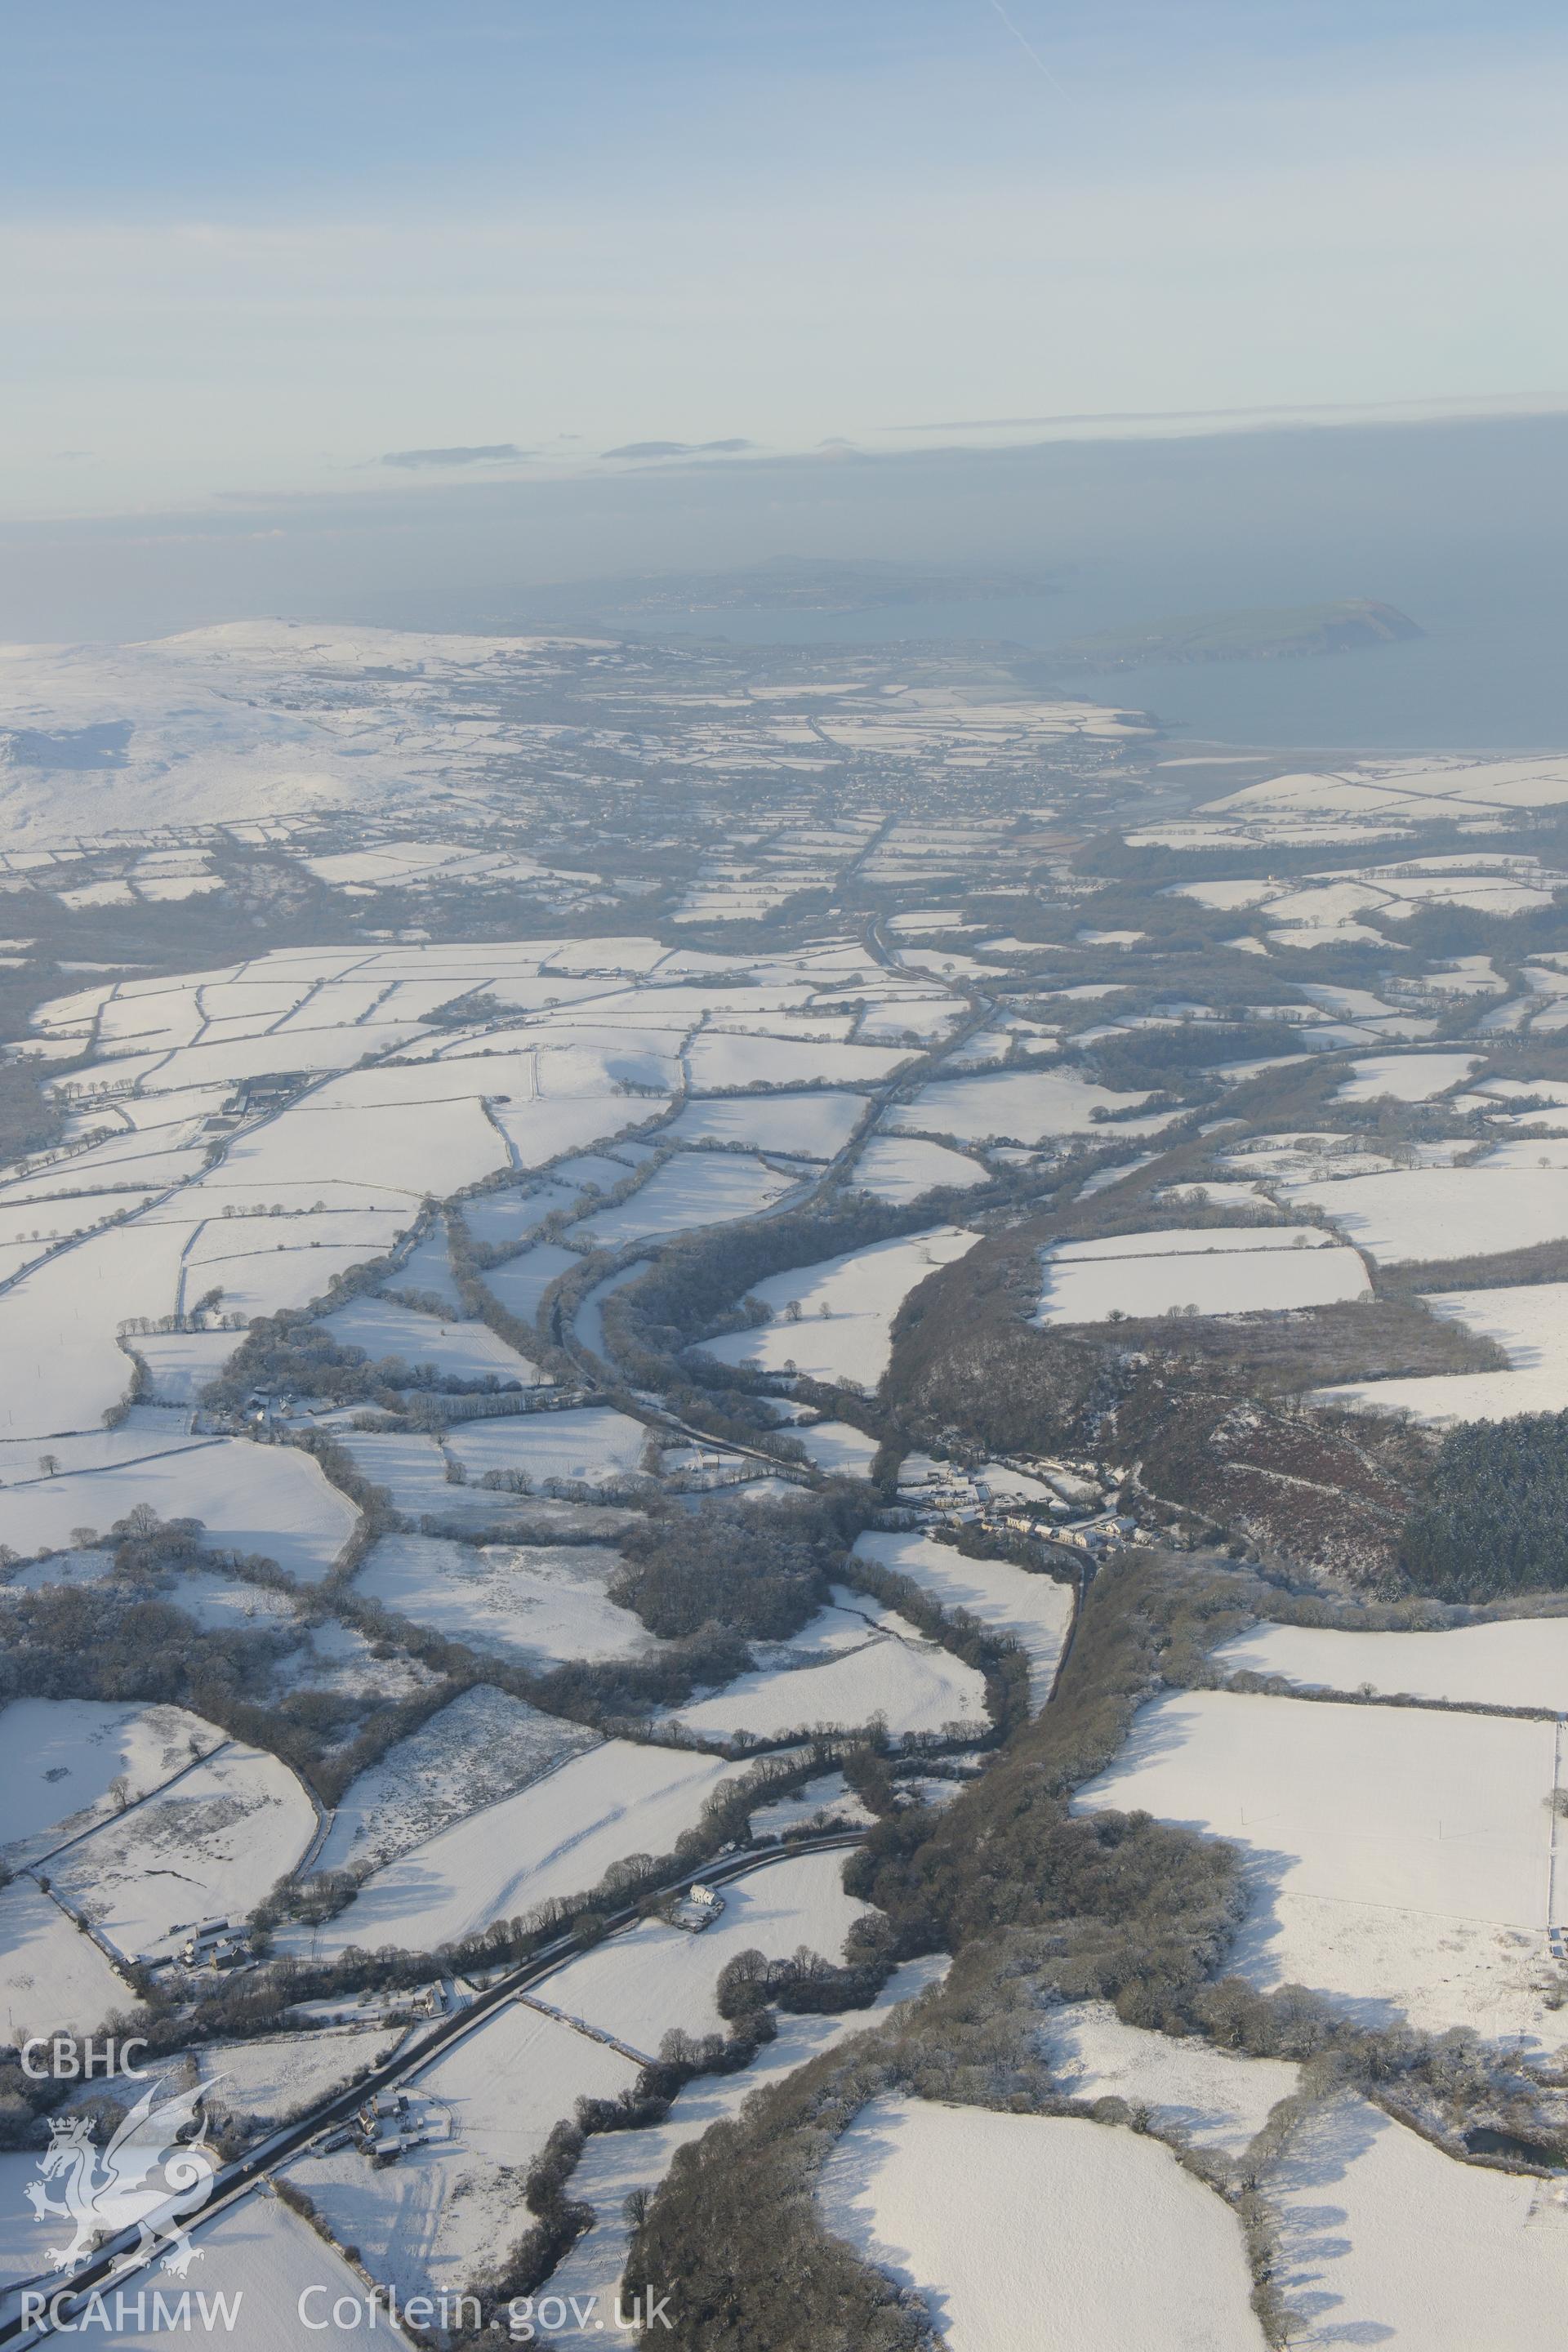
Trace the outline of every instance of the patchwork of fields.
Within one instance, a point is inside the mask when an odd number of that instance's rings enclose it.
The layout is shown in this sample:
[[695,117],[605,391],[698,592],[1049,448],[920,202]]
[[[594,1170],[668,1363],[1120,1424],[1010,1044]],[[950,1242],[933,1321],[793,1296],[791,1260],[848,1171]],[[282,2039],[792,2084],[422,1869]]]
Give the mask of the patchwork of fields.
[[[266,2352],[305,2284],[363,2298],[470,2297],[484,2308],[439,2341],[499,2337],[509,2292],[597,2297],[595,2333],[625,2343],[613,2293],[717,2164],[754,2196],[783,2275],[857,2277],[956,2351],[1403,2340],[1416,2352],[1548,2342],[1568,2254],[1561,2189],[1568,1643],[1554,1416],[1568,1412],[1568,887],[1545,829],[1568,804],[1563,759],[1390,758],[1328,772],[1212,748],[1172,760],[1137,715],[1026,691],[986,653],[755,649],[238,625],[142,648],[32,650],[7,659],[29,733],[3,768],[9,1029],[0,1116],[0,1981],[11,2034],[95,2033],[147,2003],[163,2063],[237,2149],[288,2127],[276,2177],[197,2228],[204,2275],[245,2290]],[[20,2215],[49,2131],[79,2100],[8,2067],[2,2321],[52,2242]],[[1408,1538],[1477,1438],[1517,1450],[1448,1580],[1422,1584]],[[700,2211],[689,2286],[760,2344],[779,2317]],[[1236,1873],[1190,1947],[1180,1905],[1220,1843]],[[120,2117],[123,2084],[79,2103],[93,2129]]]

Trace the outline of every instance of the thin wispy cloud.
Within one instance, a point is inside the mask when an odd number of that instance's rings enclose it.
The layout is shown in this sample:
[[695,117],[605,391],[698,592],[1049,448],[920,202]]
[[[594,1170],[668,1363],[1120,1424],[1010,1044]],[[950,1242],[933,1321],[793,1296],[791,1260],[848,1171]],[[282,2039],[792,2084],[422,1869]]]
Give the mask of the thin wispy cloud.
[[511,463],[525,460],[534,453],[510,442],[504,444],[459,446],[410,449],[383,454],[378,463],[404,470],[436,469]]
[[990,5],[1017,45],[1051,86],[1063,95],[1062,86],[1045,60],[1002,5],[1002,0],[990,0]]
[[757,445],[742,437],[729,437],[695,443],[668,440],[651,440],[628,443],[602,452],[604,458],[644,460],[716,454],[739,454],[752,449]]
[[1121,426],[1191,425],[1241,428],[1307,420],[1360,422],[1380,418],[1400,421],[1450,415],[1478,417],[1560,413],[1568,408],[1568,387],[1524,391],[1481,391],[1467,394],[1375,402],[1287,403],[1198,409],[1104,410],[985,418],[956,418],[883,425],[876,429],[890,436],[948,433],[1008,432],[1086,427],[1113,432]]

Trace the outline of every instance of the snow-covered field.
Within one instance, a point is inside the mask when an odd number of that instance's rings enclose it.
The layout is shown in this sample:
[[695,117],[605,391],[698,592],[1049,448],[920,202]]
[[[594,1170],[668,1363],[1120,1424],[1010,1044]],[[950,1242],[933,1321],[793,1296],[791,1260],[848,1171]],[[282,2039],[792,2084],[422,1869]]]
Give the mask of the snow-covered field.
[[386,1647],[341,1620],[323,1618],[309,1625],[304,1642],[283,1657],[274,1669],[274,1689],[279,1697],[298,1692],[342,1696],[360,1707],[399,1704],[423,1696],[439,1685],[436,1671],[406,1652],[380,1654]]
[[649,1270],[649,1260],[637,1259],[605,1276],[584,1296],[574,1317],[572,1328],[578,1341],[604,1361],[611,1361],[604,1323],[605,1303],[619,1289],[638,1279]]
[[569,2116],[579,2095],[613,2098],[634,2083],[639,2069],[621,2053],[523,2004],[502,2008],[416,2077],[410,2088],[447,2135],[406,2152],[391,2167],[374,2169],[357,2147],[301,2159],[289,2176],[316,2204],[340,2242],[355,2244],[373,2276],[396,2287],[400,2299],[424,2293],[455,2294],[497,2264],[531,2225],[521,2189],[553,2124]]
[[1299,2069],[1283,2062],[1254,2059],[1224,2050],[1199,2036],[1180,2037],[1126,2025],[1107,2001],[1069,2002],[1051,2011],[1037,2035],[1058,2088],[1068,2097],[1087,2102],[1112,2096],[1148,2109],[1160,2127],[1182,2134],[1197,2145],[1238,2158],[1265,2125],[1272,2106],[1300,2090]]
[[276,1757],[231,1742],[160,1794],[100,1827],[50,1864],[49,1875],[64,1898],[91,1920],[117,1950],[132,1958],[170,1948],[174,1931],[205,1916],[243,1917],[302,1856],[316,1830],[316,1814],[303,1786]]
[[1568,2292],[1568,2210],[1562,2189],[1549,2182],[1457,2162],[1361,2096],[1346,2093],[1313,2110],[1293,2132],[1268,2179],[1267,2192],[1277,2220],[1281,2256],[1277,2283],[1286,2303],[1310,2315],[1308,2343],[1388,2345],[1394,2352],[1476,2352],[1479,2347],[1546,2347],[1556,2340]]
[[543,1295],[550,1284],[581,1262],[577,1255],[556,1243],[542,1243],[499,1265],[485,1269],[481,1278],[485,1287],[508,1312],[529,1323],[536,1319]]
[[1156,1229],[1109,1235],[1053,1245],[1052,1264],[1123,1260],[1138,1262],[1174,1255],[1203,1256],[1214,1254],[1269,1254],[1279,1249],[1317,1250],[1334,1247],[1332,1237],[1314,1226],[1294,1227],[1261,1223],[1253,1225]]
[[1352,2003],[1358,2014],[1442,2031],[1463,2022],[1487,2033],[1540,2032],[1552,1835],[1555,1733],[1550,1723],[1216,1692],[1179,1692],[1145,1705],[1117,1762],[1079,1793],[1081,1807],[1147,1811],[1235,1842],[1245,1851],[1249,1909],[1232,1954],[1232,1966],[1266,1988],[1291,1981]]
[[752,1836],[783,1835],[798,1827],[829,1818],[847,1825],[870,1826],[876,1817],[847,1784],[843,1773],[835,1771],[820,1775],[792,1793],[755,1807],[751,1815]]
[[857,1158],[850,1181],[895,1206],[910,1203],[939,1187],[972,1188],[986,1181],[985,1171],[966,1155],[916,1136],[881,1135],[871,1138]]
[[1339,1099],[1364,1102],[1386,1097],[1404,1102],[1426,1102],[1463,1085],[1479,1065],[1480,1055],[1463,1053],[1394,1053],[1371,1056],[1352,1063],[1350,1076],[1338,1090]]
[[67,1548],[81,1526],[104,1533],[139,1504],[147,1504],[163,1519],[192,1517],[202,1521],[205,1542],[216,1549],[267,1557],[303,1581],[317,1582],[330,1571],[353,1530],[358,1514],[353,1503],[327,1482],[314,1458],[299,1449],[223,1437],[194,1439],[172,1434],[163,1440],[148,1436],[138,1456],[109,1466],[49,1475],[41,1470],[0,1489],[0,1540],[23,1553]]
[[224,1742],[223,1733],[184,1708],[23,1697],[12,1700],[0,1713],[0,1847],[12,1868],[36,1860],[53,1847],[115,1817],[124,1802],[137,1802]]
[[1163,2352],[1262,2352],[1263,2334],[1248,2305],[1251,2284],[1240,2227],[1223,2200],[1185,2171],[1156,2139],[1078,2118],[1034,2116],[881,2095],[863,2108],[828,2158],[816,2189],[823,2221],[867,2260],[921,2295],[952,2352],[1014,2352],[1025,2344],[1047,2352],[1126,2352],[1130,2346],[1159,2346]]
[[1208,803],[1197,814],[1272,823],[1326,814],[1364,820],[1376,817],[1461,819],[1476,815],[1495,815],[1500,809],[1552,807],[1568,798],[1568,761],[1555,755],[1477,760],[1472,754],[1458,753],[1369,759],[1332,772],[1294,772],[1242,789]]
[[17,2045],[31,2033],[95,2032],[111,2011],[131,2006],[131,1987],[112,1968],[95,1942],[31,1878],[18,1877],[0,1891],[0,2000],[5,2006],[8,2036]]
[[839,1421],[826,1421],[792,1432],[815,1465],[825,1473],[837,1475],[867,1476],[879,1448],[878,1441],[851,1424]]
[[339,1430],[336,1433],[357,1470],[373,1486],[384,1489],[394,1509],[416,1519],[429,1516],[486,1531],[513,1521],[524,1506],[517,1494],[490,1490],[449,1477],[447,1458],[437,1440],[416,1432]]
[[515,1381],[528,1386],[539,1379],[538,1370],[479,1321],[445,1322],[383,1299],[360,1297],[323,1319],[322,1327],[338,1345],[362,1348],[372,1362],[396,1357],[411,1369],[431,1365],[439,1378],[479,1381],[493,1376],[504,1385]]
[[121,1321],[141,1315],[160,1316],[172,1305],[180,1256],[187,1234],[176,1226],[122,1224],[107,1229],[79,1244],[68,1245],[0,1294],[0,1349],[6,1356],[9,1374],[0,1403],[0,1436],[45,1438],[100,1424],[104,1412],[122,1401],[131,1384],[132,1366],[115,1337]]
[[1499,1343],[1510,1360],[1507,1370],[1407,1377],[1348,1384],[1316,1391],[1316,1402],[1374,1411],[1404,1411],[1425,1422],[1500,1420],[1519,1413],[1552,1413],[1568,1407],[1568,1282],[1425,1295],[1424,1306]]
[[103,1547],[88,1546],[46,1555],[34,1560],[18,1563],[10,1570],[2,1590],[5,1593],[39,1591],[53,1586],[78,1586],[100,1583],[113,1573],[115,1552]]
[[[580,1204],[577,1186],[552,1178],[521,1190],[507,1189],[488,1192],[463,1201],[460,1212],[473,1241],[488,1248],[509,1249],[521,1247],[553,1213],[570,1213]],[[618,1171],[623,1176],[630,1172],[629,1163]]]
[[325,2097],[386,2057],[403,2038],[405,2028],[335,2027],[320,2031],[246,2041],[205,2043],[195,2054],[202,2082],[210,2091],[209,2111],[255,2118],[268,2126],[283,2122]]
[[469,1814],[488,1808],[597,1744],[595,1734],[484,1684],[463,1692],[352,1782],[332,1813],[331,1826],[311,1865],[317,1872],[377,1866],[429,1840]]
[[[183,2285],[190,2289],[189,2335],[224,2345],[229,2352],[294,2352],[302,2342],[354,2341],[346,2323],[340,2333],[330,2316],[336,2306],[345,2323],[351,2309],[359,2315],[354,2328],[370,2326],[369,2293],[363,2280],[331,2245],[264,2189],[226,2208],[195,2239],[199,2260],[184,2284],[152,2273],[176,2314]],[[141,2320],[137,2317],[140,2278],[126,2284],[123,2326],[113,2320],[111,2341],[126,2352],[166,2352],[173,2335],[185,2336],[178,2322],[159,2326],[154,2285],[148,2285]],[[390,2330],[384,2311],[377,2311],[374,2322],[393,2345],[403,2339]],[[113,2289],[106,2296],[109,2313],[116,2313]],[[225,2296],[231,2325],[216,2301]],[[205,2323],[200,2298],[209,2298]]]
[[245,1338],[242,1331],[192,1331],[138,1335],[127,1349],[147,1366],[153,1398],[174,1404],[194,1404],[209,1383],[217,1379]]
[[1287,1310],[1370,1296],[1371,1285],[1364,1264],[1354,1248],[1336,1245],[1316,1227],[1259,1226],[1148,1233],[1055,1245],[1041,1254],[1044,1290],[1033,1320],[1045,1325],[1184,1312],[1215,1315]]
[[792,1365],[800,1372],[826,1382],[851,1381],[871,1390],[879,1382],[890,1359],[892,1321],[908,1293],[940,1267],[968,1253],[980,1235],[948,1224],[765,1278],[750,1293],[773,1310],[773,1322],[706,1342],[706,1352],[723,1361],[777,1372]]
[[689,1229],[752,1216],[772,1206],[795,1187],[795,1178],[769,1169],[762,1160],[741,1153],[701,1152],[678,1155],[662,1167],[624,1202],[595,1213],[577,1228],[599,1247],[616,1248],[633,1241],[655,1239]]
[[1399,1170],[1283,1185],[1279,1191],[1287,1202],[1302,1202],[1321,1210],[1353,1244],[1386,1264],[1416,1263],[1510,1251],[1568,1236],[1568,1170],[1488,1166]]
[[[1096,1108],[1128,1110],[1148,1097],[1103,1089],[1069,1072],[1029,1069],[944,1081],[924,1087],[910,1103],[897,1107],[886,1120],[889,1129],[973,1143],[992,1138],[1031,1146],[1060,1136],[1101,1134],[1089,1115]],[[1111,1133],[1118,1137],[1155,1132],[1176,1114],[1167,1112],[1120,1120]]]
[[321,1929],[290,1929],[279,1934],[279,1947],[332,1956],[353,1943],[374,1948],[386,1942],[426,1951],[476,1930],[496,1918],[518,1916],[548,1898],[568,1897],[594,1888],[612,1863],[631,1853],[667,1853],[681,1832],[694,1825],[708,1795],[729,1769],[721,1759],[668,1748],[636,1745],[616,1738],[572,1760],[538,1785],[517,1792],[404,1854],[373,1875],[344,1912]]
[[386,1608],[478,1649],[543,1666],[575,1659],[590,1660],[639,1655],[657,1645],[641,1621],[606,1598],[606,1587],[623,1566],[619,1553],[601,1545],[475,1547],[420,1536],[383,1537],[372,1549],[355,1580],[355,1590]]
[[980,1727],[984,1723],[984,1676],[917,1633],[914,1626],[865,1597],[836,1588],[836,1606],[802,1630],[791,1645],[809,1653],[829,1643],[837,1653],[824,1664],[766,1668],[740,1676],[716,1696],[670,1711],[689,1731],[723,1738],[744,1731],[767,1739],[823,1727],[852,1728],[882,1716],[891,1736],[940,1732],[953,1723]]
[[[170,1582],[161,1588],[159,1597],[190,1615],[204,1632],[291,1631],[300,1624],[300,1608],[287,1591],[218,1570],[186,1568],[175,1571]],[[309,1645],[345,1638],[349,1629],[324,1620],[310,1634]],[[295,1662],[321,1654],[310,1645],[279,1667],[280,1674],[289,1673]],[[53,1563],[39,1563],[40,1573]]]
[[[643,1095],[625,1102],[617,1098],[621,1080],[615,1055],[563,1055],[548,1065],[541,1054],[540,1093],[532,1100],[504,1103],[487,1093],[485,1101],[517,1168],[542,1169],[565,1153],[608,1145],[668,1108],[668,1096]],[[654,1063],[638,1054],[626,1057],[625,1076],[635,1087]],[[676,1065],[666,1065],[671,1082],[676,1075]]]
[[1405,1695],[1422,1699],[1529,1708],[1568,1716],[1568,1617],[1512,1620],[1426,1632],[1363,1632],[1259,1622],[1213,1653],[1221,1668],[1280,1676],[1301,1686],[1356,1694],[1367,1686],[1380,1695]]
[[1047,1697],[1073,1613],[1072,1588],[1000,1559],[973,1559],[921,1533],[868,1533],[858,1536],[854,1551],[919,1584],[945,1609],[965,1611],[993,1630],[1012,1634],[1019,1641],[1028,1660],[1032,1705],[1037,1708]]
[[927,988],[912,988],[866,1002],[855,1034],[861,1042],[907,1043],[911,1038],[929,1045],[940,1042],[966,1017],[970,1008],[967,998],[931,992]]
[[687,1057],[692,1092],[705,1094],[761,1084],[773,1087],[811,1085],[822,1081],[833,1086],[874,1087],[911,1058],[915,1049],[771,1038],[709,1031],[697,1037]]
[[598,1486],[637,1474],[648,1433],[643,1423],[609,1408],[589,1408],[476,1421],[456,1427],[445,1439],[446,1450],[478,1482],[490,1470],[522,1473],[534,1484],[554,1479]]
[[699,1933],[651,1920],[572,1961],[532,1989],[538,1999],[574,2019],[610,2033],[651,2059],[665,2031],[675,2025],[697,2035],[725,2031],[713,1997],[718,1976],[731,1958],[754,1948],[771,1958],[788,1958],[803,1945],[833,1963],[842,1959],[845,1937],[868,1906],[843,1892],[844,1853],[831,1851],[785,1859],[723,1886],[723,1913],[713,1925]]
[[728,1146],[745,1146],[811,1160],[829,1160],[842,1149],[868,1112],[865,1099],[858,1095],[822,1090],[782,1100],[761,1096],[693,1102],[680,1111],[667,1131],[672,1139],[690,1143],[709,1141]]
[[[437,1217],[409,1248],[403,1253],[388,1276],[387,1288],[429,1300],[439,1300],[453,1318],[461,1318],[461,1298],[451,1261],[449,1239],[446,1221]],[[352,1301],[346,1312],[353,1316],[369,1303],[362,1297]],[[332,1318],[326,1318],[330,1328]]]

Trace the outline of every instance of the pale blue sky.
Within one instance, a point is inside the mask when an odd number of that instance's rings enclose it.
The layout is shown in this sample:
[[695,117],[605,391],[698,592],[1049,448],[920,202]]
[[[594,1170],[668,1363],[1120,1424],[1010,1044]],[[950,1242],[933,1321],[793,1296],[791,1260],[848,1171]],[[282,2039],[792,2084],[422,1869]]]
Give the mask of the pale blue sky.
[[522,0],[272,0],[248,10],[186,0],[36,0],[7,12],[0,100],[0,243],[8,327],[0,368],[0,515],[113,514],[455,478],[443,464],[393,474],[387,453],[510,445],[528,456],[479,464],[512,479],[574,469],[626,444],[740,438],[777,454],[842,437],[868,449],[1002,437],[984,419],[1467,404],[1568,404],[1561,265],[1568,193],[1562,130],[1566,41],[1559,9],[1414,0],[611,0],[547,7]]

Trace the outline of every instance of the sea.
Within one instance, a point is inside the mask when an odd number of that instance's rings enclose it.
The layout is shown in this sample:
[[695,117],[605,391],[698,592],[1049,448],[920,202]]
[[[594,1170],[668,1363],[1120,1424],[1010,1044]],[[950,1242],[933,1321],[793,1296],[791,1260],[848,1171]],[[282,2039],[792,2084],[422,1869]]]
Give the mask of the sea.
[[[1568,596],[1542,596],[1539,578],[1526,593],[1465,596],[1461,584],[1413,581],[1403,598],[1380,583],[1377,593],[1416,619],[1426,634],[1416,640],[1331,655],[1266,660],[1154,664],[1091,674],[1063,668],[1057,682],[1093,700],[1152,714],[1171,737],[1262,749],[1309,749],[1340,752],[1568,751]],[[854,645],[896,642],[1002,644],[1039,655],[1102,623],[1106,601],[1069,590],[1051,596],[897,606],[851,613],[764,608],[690,614],[680,633],[747,644]],[[630,635],[651,635],[646,614],[604,615]],[[1227,609],[1216,604],[1184,607],[1165,604],[1143,616],[1152,620],[1183,611]]]

